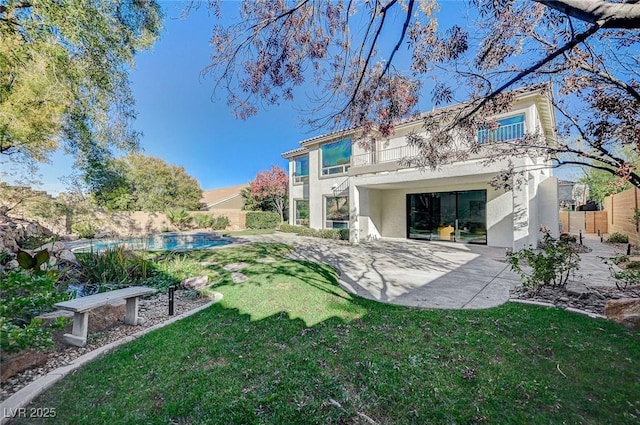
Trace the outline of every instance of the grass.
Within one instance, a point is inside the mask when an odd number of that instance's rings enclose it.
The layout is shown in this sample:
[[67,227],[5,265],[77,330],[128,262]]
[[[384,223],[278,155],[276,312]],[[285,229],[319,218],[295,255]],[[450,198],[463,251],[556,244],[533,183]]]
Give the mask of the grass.
[[[289,247],[277,244],[253,244],[240,247],[190,253],[192,261],[217,261],[210,268],[221,276],[215,288],[225,295],[221,303],[128,344],[80,369],[43,394],[32,407],[56,408],[55,420],[30,418],[15,423],[134,424],[188,424],[249,423],[285,424],[365,423],[424,424],[527,423],[636,424],[640,415],[640,333],[603,320],[596,320],[559,310],[510,303],[490,310],[439,311],[386,305],[347,294],[336,285],[336,273],[328,266],[284,259]],[[241,272],[249,277],[246,282],[234,284],[223,264],[247,262]],[[273,263],[257,262],[262,258],[273,258]]]

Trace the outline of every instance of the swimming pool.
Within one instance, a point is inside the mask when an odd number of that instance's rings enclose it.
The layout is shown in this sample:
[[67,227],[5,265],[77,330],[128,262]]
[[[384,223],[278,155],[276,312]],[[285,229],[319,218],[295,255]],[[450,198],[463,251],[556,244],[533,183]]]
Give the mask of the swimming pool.
[[72,248],[72,252],[98,252],[121,246],[131,250],[160,251],[189,250],[207,249],[230,244],[233,240],[225,238],[209,233],[162,233],[138,237],[111,239],[93,240],[82,243]]

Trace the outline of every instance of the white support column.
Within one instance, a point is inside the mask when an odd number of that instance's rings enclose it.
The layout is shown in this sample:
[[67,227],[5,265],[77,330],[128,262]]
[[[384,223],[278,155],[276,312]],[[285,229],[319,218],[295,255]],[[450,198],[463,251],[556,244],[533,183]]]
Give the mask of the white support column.
[[138,296],[126,299],[126,307],[125,324],[130,325],[137,325],[138,317]]
[[518,187],[514,177],[514,186],[512,190],[513,198],[513,250],[519,250],[528,246],[530,242],[529,215],[529,185],[525,182]]
[[351,184],[349,187],[349,225],[350,235],[349,239],[352,244],[358,244],[360,239],[360,207],[359,209],[360,202],[359,189],[355,185]]

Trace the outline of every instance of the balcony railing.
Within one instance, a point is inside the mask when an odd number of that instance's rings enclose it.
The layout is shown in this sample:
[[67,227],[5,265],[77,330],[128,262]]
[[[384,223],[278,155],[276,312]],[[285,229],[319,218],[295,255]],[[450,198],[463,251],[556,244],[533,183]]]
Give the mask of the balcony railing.
[[[419,150],[417,146],[404,145],[387,149],[374,150],[361,154],[351,155],[351,165],[354,167],[359,167],[377,164],[396,162],[404,158],[409,158],[418,156]],[[524,121],[512,124],[503,125],[494,130],[483,129],[478,131],[477,135],[479,144],[513,140],[524,137],[525,133]]]
[[353,167],[398,161],[404,158],[416,156],[418,152],[418,148],[414,146],[405,145],[397,147],[368,152],[363,154],[356,155],[352,155],[351,159],[351,163]]
[[494,130],[482,129],[478,130],[477,137],[478,135],[478,144],[513,140],[524,137],[524,122],[519,122],[517,123],[502,125]]

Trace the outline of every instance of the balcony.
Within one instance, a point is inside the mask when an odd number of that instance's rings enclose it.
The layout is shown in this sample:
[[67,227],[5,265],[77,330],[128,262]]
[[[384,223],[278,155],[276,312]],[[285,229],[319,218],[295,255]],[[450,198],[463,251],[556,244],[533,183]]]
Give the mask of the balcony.
[[[408,167],[401,165],[400,161],[405,158],[412,158],[419,154],[419,149],[415,146],[404,145],[386,149],[373,150],[368,152],[351,156],[351,167],[350,174],[353,175],[386,171],[393,171]],[[493,130],[483,129],[478,130],[477,135],[477,142],[480,144],[485,144],[515,140],[524,137],[525,133],[524,121],[510,124],[502,124],[498,128]],[[472,155],[473,158],[480,158],[485,155],[481,153]]]
[[478,130],[477,137],[478,144],[507,141],[521,138],[525,135],[524,121],[521,122],[519,122],[508,124],[501,124],[498,128],[493,130],[483,129]]
[[418,152],[418,148],[414,146],[406,145],[392,148],[371,151],[363,154],[352,155],[351,160],[351,167],[359,167],[371,165],[397,162],[403,158],[416,156]]

